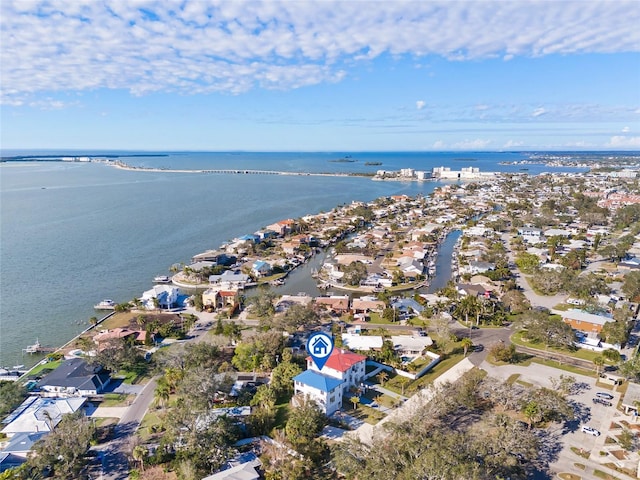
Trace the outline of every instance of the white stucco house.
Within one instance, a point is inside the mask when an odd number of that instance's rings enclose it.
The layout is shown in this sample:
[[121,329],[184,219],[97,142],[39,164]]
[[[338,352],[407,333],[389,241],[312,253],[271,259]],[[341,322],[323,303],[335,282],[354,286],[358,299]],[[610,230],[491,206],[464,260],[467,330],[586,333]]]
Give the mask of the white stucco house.
[[295,396],[307,396],[316,402],[325,415],[330,415],[340,409],[344,398],[349,394],[349,390],[353,387],[358,387],[364,379],[366,357],[343,349],[334,349],[334,350],[321,370],[317,368],[311,357],[307,358],[307,370],[293,378]]
[[155,285],[152,289],[145,291],[142,295],[140,299],[147,310],[152,310],[156,308],[156,303],[154,299],[157,299],[157,307],[163,309],[169,309],[174,307],[177,303],[179,291],[177,287],[166,285]]

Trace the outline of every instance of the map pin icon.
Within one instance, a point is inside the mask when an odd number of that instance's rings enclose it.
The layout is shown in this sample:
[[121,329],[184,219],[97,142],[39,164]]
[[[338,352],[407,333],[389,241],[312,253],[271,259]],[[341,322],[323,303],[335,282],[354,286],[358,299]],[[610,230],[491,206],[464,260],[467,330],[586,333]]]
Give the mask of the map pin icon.
[[309,337],[306,345],[306,349],[318,369],[321,370],[326,363],[332,352],[334,347],[334,344],[331,336],[325,333],[315,333]]

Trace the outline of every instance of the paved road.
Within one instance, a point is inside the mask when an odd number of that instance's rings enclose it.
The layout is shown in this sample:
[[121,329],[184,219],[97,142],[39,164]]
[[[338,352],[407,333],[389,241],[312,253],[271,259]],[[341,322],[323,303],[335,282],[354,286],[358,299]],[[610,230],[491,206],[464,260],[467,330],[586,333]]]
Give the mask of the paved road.
[[106,480],[123,480],[127,479],[129,474],[128,455],[131,450],[131,440],[153,400],[156,383],[156,377],[153,377],[144,387],[132,403],[126,410],[118,423],[114,429],[113,436],[115,438],[99,449],[103,452],[101,456],[102,462],[102,469],[103,475],[100,477]]

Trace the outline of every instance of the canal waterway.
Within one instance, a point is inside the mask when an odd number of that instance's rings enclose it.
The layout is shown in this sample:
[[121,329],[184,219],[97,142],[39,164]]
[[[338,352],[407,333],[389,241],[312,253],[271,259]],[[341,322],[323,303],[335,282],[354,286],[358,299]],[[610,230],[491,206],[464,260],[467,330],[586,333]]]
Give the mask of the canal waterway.
[[443,242],[440,244],[435,264],[436,268],[436,271],[427,289],[427,293],[435,293],[446,285],[452,277],[452,262],[455,246],[462,233],[462,230],[454,230],[447,234]]

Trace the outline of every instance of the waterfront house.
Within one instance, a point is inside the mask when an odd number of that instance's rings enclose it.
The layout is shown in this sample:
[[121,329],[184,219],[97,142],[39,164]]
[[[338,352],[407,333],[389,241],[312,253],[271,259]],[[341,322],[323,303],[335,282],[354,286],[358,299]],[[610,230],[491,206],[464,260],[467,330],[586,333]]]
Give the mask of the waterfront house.
[[468,273],[472,275],[475,275],[480,273],[484,273],[495,269],[495,264],[489,262],[477,261],[469,261],[468,265],[464,266],[460,268],[460,273],[465,274],[463,273]]
[[256,260],[252,265],[251,272],[257,277],[261,277],[270,275],[273,269],[270,264],[262,260]]
[[102,331],[93,337],[93,340],[100,350],[103,345],[108,344],[112,340],[133,337],[135,342],[144,343],[146,339],[147,332],[143,330],[135,330],[124,327],[119,327],[114,329]]
[[47,395],[60,397],[65,396],[83,396],[96,395],[102,393],[105,386],[110,382],[110,374],[99,365],[89,365],[83,358],[72,358],[62,362],[60,366],[45,376],[37,383],[37,387]]
[[0,431],[11,437],[16,433],[25,432],[51,432],[61,420],[63,415],[76,412],[84,406],[87,400],[83,397],[57,398],[50,398],[30,396],[18,407],[2,422],[7,425]]
[[261,239],[258,235],[254,234],[247,234],[242,236],[237,239],[240,242],[242,242],[259,243]]
[[163,309],[169,309],[174,307],[177,303],[179,291],[177,287],[166,285],[156,285],[152,288],[144,292],[140,299],[146,309],[151,310],[158,308]]
[[213,275],[209,276],[209,282],[211,286],[216,285],[221,287],[221,289],[228,290],[239,290],[243,289],[249,281],[249,276],[238,271],[234,270],[228,270],[219,275]]
[[295,221],[291,219],[286,219],[267,226],[266,225],[266,229],[271,230],[275,232],[282,237],[292,232],[293,228],[295,224]]

